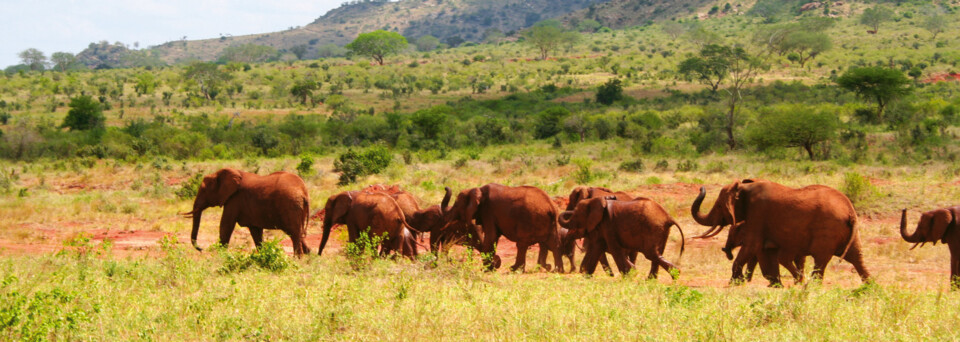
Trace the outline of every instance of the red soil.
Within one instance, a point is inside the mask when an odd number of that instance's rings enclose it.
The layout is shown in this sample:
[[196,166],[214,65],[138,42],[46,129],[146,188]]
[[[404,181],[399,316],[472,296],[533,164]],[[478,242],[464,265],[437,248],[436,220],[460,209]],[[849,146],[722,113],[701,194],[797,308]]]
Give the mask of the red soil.
[[944,73],[942,74],[938,74],[932,75],[921,82],[925,83],[932,83],[952,81],[960,81],[960,73]]

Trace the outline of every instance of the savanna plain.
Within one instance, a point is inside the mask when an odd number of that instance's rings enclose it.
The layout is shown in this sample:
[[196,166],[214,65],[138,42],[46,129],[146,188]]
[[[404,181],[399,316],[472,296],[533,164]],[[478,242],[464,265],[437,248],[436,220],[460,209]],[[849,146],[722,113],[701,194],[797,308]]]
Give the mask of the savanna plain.
[[[95,70],[69,65],[49,70],[7,69],[0,82],[0,340],[682,340],[960,340],[960,292],[950,288],[950,252],[940,244],[913,249],[899,234],[901,210],[907,208],[908,229],[913,230],[922,212],[958,204],[960,197],[960,150],[957,143],[960,84],[950,81],[960,60],[957,25],[934,26],[925,18],[941,16],[953,24],[958,8],[955,2],[838,2],[824,10],[801,12],[797,1],[769,11],[746,9],[780,2],[760,1],[706,7],[700,20],[681,17],[616,29],[549,20],[510,36],[457,46],[410,46],[388,55],[382,66],[360,52],[304,57],[243,44],[213,63],[190,60],[163,62],[144,51],[131,52],[142,63]],[[659,279],[647,280],[645,272],[584,275],[543,271],[535,263],[538,247],[529,250],[525,272],[483,271],[478,253],[463,245],[435,255],[422,245],[416,259],[382,257],[365,241],[350,243],[344,227],[338,227],[322,256],[316,256],[322,222],[312,218],[305,238],[313,253],[295,259],[288,235],[267,229],[263,248],[255,249],[248,230],[238,226],[228,247],[216,246],[221,208],[210,208],[202,216],[198,252],[190,244],[191,221],[180,214],[190,210],[202,176],[227,167],[265,175],[279,170],[298,174],[306,183],[313,213],[333,194],[374,184],[397,185],[419,199],[421,208],[440,203],[446,186],[456,191],[492,183],[535,186],[560,199],[579,186],[601,186],[656,200],[678,222],[687,239],[672,231],[664,256],[681,270],[676,280],[661,270]],[[723,186],[744,178],[761,178],[792,187],[822,184],[842,191],[856,207],[864,263],[874,278],[864,284],[849,263],[832,259],[823,278],[771,288],[763,278],[730,285],[731,263],[721,250],[728,233],[705,239],[692,238],[709,229],[694,222],[690,209],[702,186],[706,189],[705,212]],[[881,96],[847,83],[874,73],[892,74],[894,91]],[[566,38],[542,56],[535,30],[564,32]],[[502,237],[496,249],[506,266],[516,260],[516,244]],[[879,8],[890,12],[877,29],[863,23],[862,16]],[[791,46],[777,38],[795,33]],[[646,270],[649,262],[640,257],[637,269]]]

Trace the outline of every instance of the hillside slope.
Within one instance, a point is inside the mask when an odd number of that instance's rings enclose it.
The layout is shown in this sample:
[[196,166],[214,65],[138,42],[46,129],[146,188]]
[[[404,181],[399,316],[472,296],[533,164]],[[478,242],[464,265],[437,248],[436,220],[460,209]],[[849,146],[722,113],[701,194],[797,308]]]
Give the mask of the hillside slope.
[[161,59],[168,63],[194,59],[214,61],[226,47],[244,44],[254,44],[270,46],[282,51],[301,45],[308,47],[307,57],[311,58],[317,55],[318,48],[325,44],[343,45],[351,41],[360,33],[380,29],[398,32],[408,37],[418,37],[429,34],[437,37],[444,41],[480,41],[487,30],[492,29],[508,32],[527,27],[540,20],[557,17],[585,8],[602,0],[409,0],[396,2],[371,1],[345,5],[329,12],[308,25],[279,32],[189,41],[172,41],[152,48]]

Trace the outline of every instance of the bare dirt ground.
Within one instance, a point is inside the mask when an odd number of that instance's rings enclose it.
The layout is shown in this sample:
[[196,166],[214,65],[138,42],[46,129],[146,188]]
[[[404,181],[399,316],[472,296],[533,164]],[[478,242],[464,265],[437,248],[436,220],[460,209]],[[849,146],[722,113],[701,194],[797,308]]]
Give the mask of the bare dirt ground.
[[[65,243],[80,238],[88,238],[94,247],[107,241],[112,245],[111,252],[118,257],[157,257],[162,255],[161,243],[168,234],[189,249],[189,220],[176,215],[150,220],[131,215],[122,221],[97,220],[75,221],[53,217],[43,222],[20,224],[9,228],[0,240],[0,255],[49,254],[68,248]],[[930,247],[909,251],[909,245],[901,240],[897,231],[900,216],[891,214],[886,216],[866,217],[862,214],[859,224],[867,267],[880,283],[895,284],[902,287],[932,289],[944,289],[947,283],[949,254],[944,247]],[[707,228],[697,225],[689,215],[689,205],[699,192],[700,184],[674,183],[639,186],[625,191],[635,196],[649,197],[661,203],[672,203],[675,210],[671,213],[683,228],[685,235],[685,253],[677,263],[683,272],[679,282],[689,286],[727,287],[731,264],[720,250],[726,238],[725,233],[709,239],[692,239]],[[824,284],[845,287],[855,287],[861,284],[851,265],[834,259],[829,266]],[[201,246],[208,246],[217,241],[216,223],[220,214],[212,212],[203,216],[201,232],[198,241]],[[516,260],[517,250],[515,243],[501,237],[497,252],[503,260],[499,273],[509,273],[509,267]],[[312,219],[306,241],[314,254],[321,238],[321,220]],[[250,250],[253,246],[248,230],[238,227],[233,235],[230,245]],[[340,228],[335,228],[324,255],[336,255],[343,249],[344,243]],[[528,251],[526,269],[529,276],[547,276],[537,269],[536,260],[539,249],[533,245]],[[665,255],[668,260],[677,261],[680,242],[680,235],[673,231]],[[52,186],[55,192],[80,191],[84,186],[68,181]],[[269,231],[266,239],[281,238],[282,244],[288,253],[293,254],[290,240],[280,231]],[[641,257],[636,264],[642,276],[646,274],[649,263]],[[186,228],[175,232],[166,232],[155,228],[161,225]],[[748,286],[764,287],[767,283],[761,279],[752,281]],[[555,197],[555,201],[561,209],[567,203],[564,197]],[[668,283],[673,281],[662,271],[659,281]],[[708,185],[708,189],[715,189],[719,185]],[[552,254],[548,259],[548,264],[553,264]],[[910,230],[915,223],[915,216],[911,221]],[[788,287],[793,282],[785,278]],[[577,258],[582,257],[582,252],[577,252]]]

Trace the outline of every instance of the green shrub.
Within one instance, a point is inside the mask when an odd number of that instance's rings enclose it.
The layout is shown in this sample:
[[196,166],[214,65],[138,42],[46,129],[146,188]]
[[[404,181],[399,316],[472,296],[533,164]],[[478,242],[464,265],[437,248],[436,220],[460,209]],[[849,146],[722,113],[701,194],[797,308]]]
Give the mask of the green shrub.
[[260,247],[251,254],[247,254],[241,251],[233,252],[218,247],[222,263],[219,272],[222,274],[237,273],[245,271],[253,267],[272,272],[279,273],[290,267],[290,263],[280,243],[280,239],[263,242]]
[[378,255],[378,248],[383,241],[383,237],[369,235],[369,227],[367,230],[360,232],[359,237],[353,242],[347,243],[344,250],[349,263],[354,270],[361,270],[367,267]]
[[665,159],[660,159],[656,164],[654,168],[655,171],[664,171],[668,170],[669,166],[669,162]]
[[308,176],[314,173],[313,167],[314,161],[312,157],[308,155],[303,155],[300,162],[297,166],[296,169],[301,176]]
[[849,172],[844,174],[844,180],[841,190],[850,200],[854,204],[861,203],[871,198],[877,191],[867,178],[860,174],[855,172]]
[[577,168],[573,175],[574,178],[578,184],[587,184],[594,180],[597,176],[591,169],[592,165],[592,161],[588,159],[577,159],[573,161]]
[[637,160],[626,162],[622,162],[619,167],[619,170],[629,172],[643,173],[644,169],[644,164],[642,160],[638,159]]
[[196,196],[203,179],[203,174],[197,173],[192,177],[182,182],[180,188],[175,191],[175,195],[180,199],[183,200],[192,198]]
[[379,173],[388,167],[393,157],[389,150],[382,146],[375,146],[361,153],[350,150],[340,155],[334,162],[334,172],[341,172],[338,184],[343,185],[354,183],[360,177]]
[[599,87],[596,94],[596,101],[601,104],[608,105],[620,100],[623,98],[623,87],[621,81],[618,79],[611,79]]
[[698,169],[698,165],[695,161],[691,160],[686,160],[679,162],[676,167],[676,170],[682,172],[686,172],[695,171]]
[[70,109],[62,124],[62,127],[68,128],[72,131],[79,131],[104,128],[106,119],[103,113],[103,109],[99,102],[95,101],[91,96],[82,95],[71,99],[69,105]]

